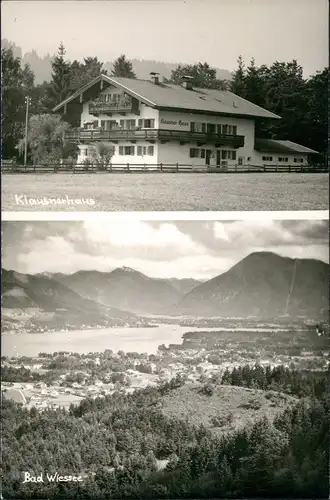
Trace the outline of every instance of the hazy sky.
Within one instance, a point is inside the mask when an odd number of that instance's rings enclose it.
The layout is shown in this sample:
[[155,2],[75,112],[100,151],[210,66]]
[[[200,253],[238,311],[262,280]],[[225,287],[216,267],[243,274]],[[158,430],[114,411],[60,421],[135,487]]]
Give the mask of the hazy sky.
[[111,221],[107,225],[103,219],[96,219],[83,222],[72,221],[60,222],[2,222],[3,268],[34,274],[40,272],[61,272],[70,274],[79,270],[89,270],[108,271],[121,266],[131,267],[150,276],[207,279],[222,273],[247,255],[254,251],[272,251],[284,256],[303,258],[315,258],[328,262],[328,221],[278,221],[274,220],[209,222],[199,221],[167,222],[149,222],[133,221],[123,222]]
[[255,56],[257,65],[271,63],[276,60],[287,61],[296,58],[303,67],[306,76],[328,66],[328,0],[158,0],[82,1],[4,0],[2,4],[2,37],[14,42],[26,52],[36,48],[39,55],[54,54],[60,42],[65,43],[68,59],[97,55],[102,61],[111,60],[122,53],[132,58],[154,59],[170,62],[188,62],[207,61],[213,66],[231,71],[235,69],[237,57],[241,54],[246,61]]

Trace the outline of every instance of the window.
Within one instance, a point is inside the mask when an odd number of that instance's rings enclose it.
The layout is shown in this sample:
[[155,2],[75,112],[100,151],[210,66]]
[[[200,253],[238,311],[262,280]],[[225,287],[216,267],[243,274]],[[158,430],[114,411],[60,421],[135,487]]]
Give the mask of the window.
[[211,134],[215,134],[216,132],[216,125],[211,123],[207,123],[207,133]]
[[222,129],[222,133],[224,134],[228,134],[228,125],[223,125]]
[[232,131],[233,135],[237,135],[237,127],[235,124],[233,127],[233,133]]
[[192,131],[203,133],[205,133],[206,128],[206,124],[204,123],[194,123],[194,130]]
[[228,125],[228,134],[232,135],[233,131],[233,129],[232,125]]
[[278,157],[278,161],[281,162],[288,162],[288,158],[286,157]]
[[105,120],[101,120],[101,129],[104,130],[106,129],[106,121]]
[[247,161],[250,162],[251,161],[251,157],[247,157]]
[[262,161],[273,161],[273,157],[271,156],[263,156],[262,159]]
[[303,158],[294,158],[294,162],[297,163],[298,162],[299,163],[303,163],[304,159],[303,161]]
[[132,120],[126,120],[126,129],[131,129],[135,128],[136,122],[134,119]]
[[120,120],[119,124],[120,122],[120,127],[123,128],[125,127],[125,120]]
[[148,155],[149,156],[153,156],[154,154],[154,146],[152,145],[148,146],[137,146],[137,155],[140,156]]
[[195,131],[195,124],[196,126],[195,122],[191,122],[190,125],[190,131],[193,132]]
[[190,151],[190,158],[205,158],[205,149],[191,148]]
[[244,157],[239,157],[238,160],[238,165],[241,166],[243,165],[244,161]]
[[135,154],[135,147],[133,146],[119,146],[119,155],[130,156],[131,156]]
[[221,159],[224,160],[236,160],[237,154],[237,152],[233,150],[221,150]]
[[155,120],[153,119],[145,119],[144,122],[144,128],[154,128],[155,126]]

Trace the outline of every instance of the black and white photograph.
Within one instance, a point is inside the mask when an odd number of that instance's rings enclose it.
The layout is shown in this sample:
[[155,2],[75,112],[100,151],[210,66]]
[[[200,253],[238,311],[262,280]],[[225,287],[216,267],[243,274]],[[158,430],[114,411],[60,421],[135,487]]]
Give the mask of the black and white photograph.
[[329,328],[328,316],[329,282],[328,220],[135,221],[96,220],[45,222],[2,222],[2,461],[3,499],[97,499],[326,498],[328,494]]
[[327,0],[3,0],[1,4],[1,457],[0,500],[324,500],[329,497],[330,334],[329,329],[329,157],[328,134],[329,64],[329,4]]
[[328,210],[328,0],[233,0],[29,1],[4,0],[2,4],[2,210],[7,211],[179,211]]

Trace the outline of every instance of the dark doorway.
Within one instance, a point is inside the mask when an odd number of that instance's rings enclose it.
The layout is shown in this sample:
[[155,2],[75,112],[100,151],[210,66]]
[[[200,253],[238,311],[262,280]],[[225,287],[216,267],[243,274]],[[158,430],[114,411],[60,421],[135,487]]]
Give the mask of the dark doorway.
[[217,150],[216,153],[216,164],[217,168],[220,168],[221,162],[221,150]]
[[211,151],[212,150],[207,149],[205,153],[205,163],[208,168],[210,165]]

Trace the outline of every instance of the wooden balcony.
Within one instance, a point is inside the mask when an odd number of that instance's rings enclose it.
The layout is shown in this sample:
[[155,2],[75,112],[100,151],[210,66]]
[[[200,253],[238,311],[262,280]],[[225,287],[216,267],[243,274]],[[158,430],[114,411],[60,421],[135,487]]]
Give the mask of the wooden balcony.
[[96,116],[103,114],[122,113],[129,113],[133,111],[133,105],[132,101],[128,100],[129,101],[117,102],[119,103],[113,102],[105,102],[93,103],[89,105],[89,114]]
[[113,129],[109,130],[93,129],[89,130],[85,129],[73,129],[65,133],[65,139],[76,142],[95,141],[111,141],[126,140],[133,141],[140,140],[153,141],[158,140],[163,142],[176,141],[183,143],[196,143],[199,145],[208,144],[212,144],[216,147],[226,146],[232,148],[244,147],[244,136],[223,134],[212,134],[196,132],[158,129],[142,129],[135,128],[131,129]]

